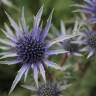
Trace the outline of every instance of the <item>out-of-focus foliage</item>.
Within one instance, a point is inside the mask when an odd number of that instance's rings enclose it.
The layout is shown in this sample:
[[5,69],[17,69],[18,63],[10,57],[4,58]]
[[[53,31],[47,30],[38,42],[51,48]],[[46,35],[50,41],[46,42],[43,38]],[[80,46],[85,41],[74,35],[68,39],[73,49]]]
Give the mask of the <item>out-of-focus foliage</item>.
[[[25,9],[25,17],[30,27],[32,26],[31,23],[32,25],[33,18],[33,14],[36,14],[39,8],[44,4],[44,13],[42,19],[43,19],[43,23],[47,18],[52,9],[54,8],[53,21],[54,25],[59,28],[60,22],[60,20],[63,20],[68,27],[73,25],[75,19],[76,13],[72,13],[73,9],[71,6],[73,4],[80,1],[81,3],[81,0],[0,0],[0,27],[4,27],[3,26],[6,21],[8,24],[8,20],[6,15],[5,12],[6,11],[16,20],[18,21],[18,17],[19,17],[21,12],[21,8],[24,7]],[[74,70],[76,72],[73,72],[73,70],[69,70],[71,73],[73,79],[71,81],[73,82],[71,87],[67,90],[65,91],[64,96],[96,96],[96,61],[94,60],[88,63],[91,63],[89,68],[85,71],[83,76],[80,76],[81,73],[78,72],[78,63],[76,66],[76,62],[74,62],[78,59],[77,57],[75,61],[72,57],[70,60],[70,63],[69,61],[65,64],[71,63],[69,64],[73,64],[73,68]],[[1,65],[0,63],[0,96],[7,96],[8,92],[15,77],[16,73],[20,66],[13,66]],[[9,96],[30,96],[31,93],[29,91],[22,88],[19,86],[24,82],[20,82],[13,93]],[[54,70],[50,70],[50,72],[56,76],[58,78],[59,78],[58,76],[62,77],[63,75],[58,72],[54,72]],[[30,80],[33,78],[31,73],[27,80],[28,83],[33,82],[35,81]],[[55,59],[59,59],[54,57],[53,59],[56,61],[58,61]],[[0,31],[0,36],[2,35]],[[83,65],[83,64],[84,63],[80,64]],[[1,49],[0,51],[2,51]]]

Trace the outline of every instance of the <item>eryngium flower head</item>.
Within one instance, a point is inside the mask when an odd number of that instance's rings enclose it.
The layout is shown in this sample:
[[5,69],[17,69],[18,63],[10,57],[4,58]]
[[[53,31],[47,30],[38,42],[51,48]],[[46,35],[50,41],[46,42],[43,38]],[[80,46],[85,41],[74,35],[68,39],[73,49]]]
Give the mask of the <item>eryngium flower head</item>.
[[59,96],[60,92],[59,87],[58,89],[57,84],[51,83],[45,83],[47,84],[43,84],[40,86],[39,87],[37,91],[37,96]]
[[[61,35],[65,37],[69,35],[75,36],[72,38],[68,39],[61,42],[60,41],[58,45],[66,51],[67,51],[69,52],[65,54],[67,54],[71,55],[69,54],[77,56],[82,56],[79,51],[80,49],[80,45],[74,42],[80,39],[79,34],[79,30],[81,25],[78,21],[77,19],[75,22],[74,28],[72,30],[70,29],[66,30],[65,25],[63,22],[64,21],[61,21],[61,25],[60,28],[61,26],[60,30],[61,29],[59,32],[53,25],[53,33],[54,31],[57,35],[57,37],[60,33],[61,31]],[[57,31],[55,31],[56,29]],[[76,36],[77,34],[77,38]]]
[[96,14],[96,0],[84,0],[84,4],[82,5],[76,4],[74,5],[81,8],[79,9],[76,10],[76,11],[85,13],[89,14],[93,15],[91,14]]
[[37,88],[30,85],[29,86],[27,85],[23,85],[21,86],[33,92],[35,92],[36,95],[33,96],[62,96],[63,91],[67,89],[69,87],[70,87],[71,84],[67,84],[61,85],[63,84],[59,84],[56,82],[45,82],[47,83],[39,84],[41,85]]
[[71,42],[74,42],[74,40],[72,39],[69,40],[66,40],[63,42],[62,43],[63,48],[71,54],[71,55],[82,56],[79,51],[78,49],[81,47],[77,44]]
[[[87,18],[88,21],[95,22],[96,22],[96,4],[96,0],[84,0],[84,4],[82,5],[78,4],[74,4],[74,6],[81,8],[76,10],[74,11],[76,12],[82,12],[88,15]],[[95,21],[94,21],[94,20],[95,20]]]
[[83,51],[87,51],[89,53],[87,57],[88,58],[89,58],[93,55],[94,55],[95,52],[96,54],[96,31],[94,31],[90,30],[85,32],[81,35],[83,35],[83,39],[79,42],[82,42],[80,43],[86,46],[82,49],[80,50]]
[[[73,36],[69,37],[65,37],[61,36],[53,40],[49,41],[46,40],[46,37],[50,28],[51,24],[52,14],[53,13],[52,11],[47,21],[47,23],[44,29],[41,27],[40,22],[43,10],[43,7],[41,7],[37,14],[34,18],[32,31],[30,33],[26,24],[24,16],[24,10],[22,10],[22,15],[20,21],[19,19],[19,24],[18,24],[6,13],[10,22],[10,23],[12,27],[12,29],[10,28],[6,23],[5,26],[5,30],[1,29],[4,34],[5,34],[6,38],[7,39],[0,38],[0,49],[4,49],[2,51],[4,52],[0,53],[1,57],[0,59],[5,59],[5,61],[0,61],[0,63],[5,64],[11,65],[16,64],[20,64],[22,66],[20,70],[19,70],[15,79],[12,85],[10,92],[11,93],[14,89],[17,84],[20,80],[23,75],[25,75],[25,80],[27,75],[27,74],[30,68],[32,68],[33,69],[34,79],[38,87],[38,70],[40,70],[40,72],[44,80],[45,81],[46,81],[45,70],[44,66],[46,65],[47,66],[54,67],[56,69],[60,69],[61,71],[61,67],[60,67],[55,63],[49,60],[48,59],[49,56],[53,55],[62,54],[60,53],[65,53],[67,52],[62,49],[52,50],[48,49],[54,44],[65,39],[71,38]],[[12,30],[13,28],[14,30],[16,32],[12,32],[14,31]],[[9,59],[7,61],[7,58],[11,58]]]

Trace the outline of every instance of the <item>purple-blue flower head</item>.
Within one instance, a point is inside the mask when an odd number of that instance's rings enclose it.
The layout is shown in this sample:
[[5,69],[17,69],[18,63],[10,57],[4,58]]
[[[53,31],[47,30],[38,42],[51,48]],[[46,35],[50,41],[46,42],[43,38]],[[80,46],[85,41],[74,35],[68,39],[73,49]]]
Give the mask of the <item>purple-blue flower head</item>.
[[96,54],[96,31],[90,30],[89,31],[83,32],[82,37],[83,35],[83,38],[80,42],[84,45],[86,46],[82,49],[81,48],[82,53],[84,51],[88,52],[88,54],[87,58],[89,58],[95,54]]
[[31,91],[31,93],[35,93],[34,96],[62,96],[63,94],[62,95],[63,91],[66,92],[64,91],[72,85],[70,84],[62,84],[65,82],[61,83],[63,82],[58,82],[54,81],[56,82],[50,81],[45,82],[47,83],[41,83],[37,89],[35,86],[31,85],[23,85],[21,86]]
[[[75,55],[75,56],[82,56],[82,54],[79,51],[80,50],[80,47],[79,44],[75,43],[76,41],[79,40],[79,31],[81,24],[79,24],[80,22],[78,20],[76,20],[73,29],[69,28],[66,30],[65,24],[63,22],[62,20],[60,25],[60,29],[61,29],[60,31],[53,26],[53,32],[55,32],[54,34],[57,34],[58,37],[60,32],[62,36],[66,37],[66,36],[71,35],[75,37],[63,41],[65,41],[59,42],[59,44],[58,43],[59,47],[63,48],[65,51],[68,51],[67,55]],[[77,35],[77,38],[76,35]],[[75,35],[75,36],[74,35]]]
[[[50,47],[56,43],[73,37],[74,36],[70,36],[64,37],[65,36],[60,36],[50,41],[46,39],[48,32],[51,26],[51,22],[53,10],[51,13],[44,28],[42,28],[40,23],[42,14],[43,12],[43,8],[42,6],[34,18],[33,24],[32,31],[30,32],[25,20],[24,15],[24,8],[22,11],[22,15],[20,19],[18,24],[6,13],[10,22],[12,29],[6,24],[5,25],[5,30],[1,29],[4,34],[6,37],[6,39],[0,38],[0,49],[3,49],[3,52],[0,53],[1,58],[0,59],[1,60],[0,63],[3,64],[13,65],[14,64],[20,64],[21,67],[16,76],[15,80],[13,82],[11,89],[9,93],[11,93],[14,89],[15,87],[21,79],[24,74],[26,79],[29,69],[33,68],[34,79],[36,83],[37,87],[38,85],[38,75],[39,71],[43,78],[46,83],[45,69],[44,66],[51,67],[62,70],[62,68],[58,65],[55,63],[49,60],[48,61],[48,57],[52,55],[56,55],[68,52],[62,49],[57,49],[51,50],[51,48]],[[8,59],[9,58],[11,59]]]
[[94,19],[96,24],[96,0],[84,0],[84,4],[80,5],[81,4],[75,4],[73,5],[80,8],[74,11],[75,12],[81,12],[86,14],[87,16],[87,20],[88,20],[92,22],[94,22]]
[[96,14],[96,0],[84,0],[84,4],[82,5],[76,4],[75,6],[79,7],[81,8],[76,10],[78,11],[90,14]]

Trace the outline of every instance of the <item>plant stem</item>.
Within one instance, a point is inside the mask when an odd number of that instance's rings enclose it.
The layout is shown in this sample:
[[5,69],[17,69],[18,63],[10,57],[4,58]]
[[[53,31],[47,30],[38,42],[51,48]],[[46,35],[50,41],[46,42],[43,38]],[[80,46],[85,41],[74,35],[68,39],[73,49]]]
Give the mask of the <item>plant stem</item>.
[[65,55],[62,55],[61,59],[59,64],[60,64],[61,67],[65,64],[68,58],[68,54],[63,54]]

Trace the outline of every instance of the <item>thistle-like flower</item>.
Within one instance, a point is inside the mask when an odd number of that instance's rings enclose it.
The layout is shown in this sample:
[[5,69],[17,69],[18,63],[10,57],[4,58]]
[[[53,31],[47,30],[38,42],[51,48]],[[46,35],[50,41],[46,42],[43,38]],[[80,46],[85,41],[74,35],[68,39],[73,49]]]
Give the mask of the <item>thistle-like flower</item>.
[[56,30],[58,31],[56,31],[54,32],[57,33],[58,36],[60,33],[59,32],[61,32],[61,35],[63,35],[65,37],[68,35],[74,35],[72,36],[77,35],[77,37],[75,37],[62,41],[64,42],[59,42],[59,44],[58,45],[66,51],[68,51],[68,53],[66,53],[66,54],[78,56],[82,56],[83,55],[79,52],[80,48],[80,45],[76,43],[75,42],[75,41],[80,39],[79,35],[79,31],[81,24],[79,24],[78,20],[76,20],[73,30],[70,29],[66,30],[65,26],[62,20],[61,23],[61,27],[60,25],[61,29],[62,30],[59,31],[54,27],[53,26],[53,31]]
[[82,33],[83,39],[80,39],[82,40],[77,42],[82,42],[80,43],[86,46],[82,49],[81,50],[82,52],[86,51],[84,52],[88,52],[88,54],[87,58],[89,58],[96,53],[96,31],[90,30],[84,32],[82,32],[83,34]]
[[[24,10],[22,10],[22,15],[20,21],[19,19],[19,24],[18,24],[6,13],[10,22],[10,23],[12,27],[12,29],[10,28],[6,23],[5,26],[5,30],[1,29],[4,34],[5,34],[6,38],[7,39],[0,38],[0,48],[3,49],[3,52],[0,53],[1,58],[0,59],[3,61],[0,61],[1,64],[6,64],[11,65],[16,64],[20,64],[21,68],[18,72],[16,77],[12,85],[11,89],[9,93],[11,93],[14,89],[15,87],[21,79],[22,76],[25,75],[25,79],[30,68],[32,68],[33,69],[34,79],[36,83],[37,87],[38,85],[38,70],[40,70],[40,72],[45,82],[46,80],[45,71],[44,66],[48,66],[52,67],[56,69],[60,69],[61,71],[61,67],[55,63],[49,60],[48,59],[49,56],[54,55],[60,54],[62,53],[66,53],[67,51],[62,50],[64,49],[51,50],[49,49],[52,45],[65,39],[73,38],[68,36],[66,37],[62,36],[58,37],[55,39],[50,41],[46,40],[46,37],[50,28],[51,24],[52,15],[53,11],[51,13],[47,21],[47,23],[44,29],[41,27],[40,22],[43,10],[43,7],[41,7],[37,14],[34,18],[33,27],[31,32],[29,32],[28,27],[26,24],[24,16]],[[12,30],[13,28],[14,30],[16,32],[12,32],[14,31]],[[9,58],[11,59],[8,59]],[[2,60],[3,59],[5,60]]]
[[82,5],[78,4],[74,4],[74,6],[81,8],[74,11],[77,12],[82,12],[86,14],[88,14],[88,17],[87,15],[88,20],[94,22],[94,19],[96,23],[96,0],[84,0],[84,4]]
[[[29,90],[30,90],[30,91],[35,93],[34,96],[63,96],[62,92],[63,94],[63,90],[64,92],[69,86],[70,88],[71,84],[65,84],[63,85],[56,82],[48,82],[48,81],[45,83],[39,84],[41,85],[37,88],[33,86],[29,85],[30,86],[26,85],[23,85],[21,86]],[[32,94],[32,96],[33,96],[33,95]]]
[[96,14],[96,0],[84,0],[84,5],[75,4],[77,5],[77,6],[81,8],[82,9],[77,10],[79,11],[90,14]]

